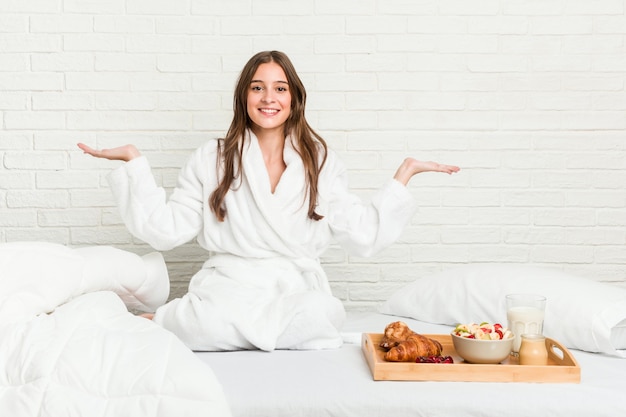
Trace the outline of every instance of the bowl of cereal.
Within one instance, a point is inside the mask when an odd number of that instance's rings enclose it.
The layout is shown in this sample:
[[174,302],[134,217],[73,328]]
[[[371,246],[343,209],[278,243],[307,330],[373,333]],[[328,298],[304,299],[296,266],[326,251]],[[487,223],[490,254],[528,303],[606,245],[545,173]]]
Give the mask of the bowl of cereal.
[[500,363],[508,357],[512,350],[514,337],[512,332],[504,327],[500,323],[492,324],[485,322],[479,324],[475,323],[463,324],[458,324],[451,333],[453,345],[457,353],[465,362],[477,364],[496,364]]

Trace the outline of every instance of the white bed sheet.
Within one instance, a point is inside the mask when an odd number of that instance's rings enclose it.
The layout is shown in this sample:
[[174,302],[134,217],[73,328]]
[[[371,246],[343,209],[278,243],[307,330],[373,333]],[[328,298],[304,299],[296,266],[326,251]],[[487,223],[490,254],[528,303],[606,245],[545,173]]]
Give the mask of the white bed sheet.
[[626,390],[626,359],[572,350],[581,368],[581,382],[577,384],[453,382],[374,381],[361,350],[360,339],[362,333],[381,333],[387,324],[398,319],[405,321],[415,331],[426,334],[448,333],[452,328],[376,313],[350,313],[344,329],[344,345],[339,349],[315,351],[282,351],[196,352],[197,356],[211,367],[222,385],[234,416],[293,417],[343,416],[348,417],[377,417],[390,415],[435,417],[439,416],[524,417],[531,415],[572,417],[579,416],[612,417],[626,415],[626,403],[622,398]]

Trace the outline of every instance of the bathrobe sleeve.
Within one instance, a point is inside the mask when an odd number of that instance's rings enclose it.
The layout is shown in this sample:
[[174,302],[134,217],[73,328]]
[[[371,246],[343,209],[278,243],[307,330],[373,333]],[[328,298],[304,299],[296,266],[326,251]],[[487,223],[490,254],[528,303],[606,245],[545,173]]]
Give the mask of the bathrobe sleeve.
[[168,201],[164,189],[157,186],[147,159],[143,156],[133,159],[111,172],[108,179],[122,217],[129,231],[136,237],[144,241],[157,250],[168,250],[185,243],[197,236],[203,225],[203,187],[200,171],[202,167],[200,151],[196,151],[181,170],[175,189]]
[[416,211],[417,206],[414,198],[407,188],[395,179],[390,179],[377,191],[368,203],[349,191],[347,169],[334,153],[329,152],[328,159],[328,170],[325,177],[329,184],[328,219],[329,225],[334,237],[346,251],[353,255],[365,257],[373,256],[393,243],[398,239]]

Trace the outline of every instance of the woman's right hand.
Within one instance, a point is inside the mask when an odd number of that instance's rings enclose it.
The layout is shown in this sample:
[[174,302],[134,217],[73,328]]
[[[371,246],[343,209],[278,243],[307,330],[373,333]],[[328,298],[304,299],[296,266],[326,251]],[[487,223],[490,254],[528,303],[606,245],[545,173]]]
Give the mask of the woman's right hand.
[[129,161],[142,155],[134,145],[130,144],[114,148],[108,149],[97,150],[90,147],[82,143],[78,143],[78,147],[85,153],[98,158],[102,158],[112,160],[120,160],[128,162]]

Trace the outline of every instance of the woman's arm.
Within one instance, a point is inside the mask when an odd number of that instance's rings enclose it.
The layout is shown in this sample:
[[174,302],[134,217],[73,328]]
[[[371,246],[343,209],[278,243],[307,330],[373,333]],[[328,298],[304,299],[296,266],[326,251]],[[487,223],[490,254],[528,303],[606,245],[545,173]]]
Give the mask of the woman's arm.
[[136,237],[146,242],[158,250],[169,250],[189,241],[201,231],[203,226],[203,208],[204,204],[203,185],[198,169],[204,167],[198,152],[194,153],[180,171],[176,187],[168,199],[164,188],[157,185],[147,159],[141,155],[134,145],[126,145],[110,149],[96,150],[82,143],[77,145],[87,154],[100,158],[127,162],[114,170],[107,177],[121,216],[128,230]]
[[325,178],[329,185],[329,202],[328,211],[324,214],[335,238],[350,254],[366,257],[372,256],[396,241],[412,218],[417,208],[417,202],[406,186],[414,175],[424,172],[439,172],[451,174],[459,171],[459,167],[428,161],[419,161],[413,158],[407,158],[401,163],[394,176],[375,193],[370,201],[363,201],[349,190],[347,172],[341,161],[336,158],[331,152],[327,164]]

